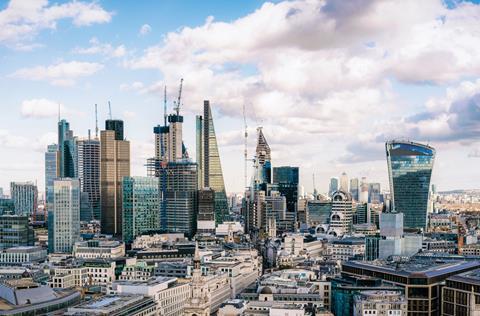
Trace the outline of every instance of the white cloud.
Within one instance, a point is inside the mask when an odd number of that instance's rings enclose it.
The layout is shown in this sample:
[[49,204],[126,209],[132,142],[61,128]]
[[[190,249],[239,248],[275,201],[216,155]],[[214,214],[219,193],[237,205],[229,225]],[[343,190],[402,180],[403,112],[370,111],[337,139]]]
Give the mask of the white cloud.
[[75,48],[73,53],[88,55],[92,55],[99,54],[104,56],[117,58],[125,56],[126,52],[126,49],[124,45],[120,45],[115,47],[108,43],[101,43],[98,39],[94,37],[94,38],[90,39],[89,44],[90,42],[90,47],[86,48]]
[[47,99],[41,98],[43,99],[32,99],[23,101],[21,105],[21,114],[23,117],[34,118],[43,118],[54,117],[58,115],[58,111],[65,112],[65,106],[58,103]]
[[28,140],[24,137],[13,134],[9,131],[4,129],[0,129],[0,147],[9,148],[21,148],[28,144]]
[[6,8],[0,11],[0,43],[14,47],[22,43],[31,41],[39,31],[46,29],[56,29],[57,22],[64,19],[71,19],[73,24],[78,27],[101,23],[108,23],[111,19],[112,13],[104,10],[100,5],[95,2],[74,1],[61,4],[49,4],[48,0],[37,0],[33,1],[17,0],[11,0],[8,4]]
[[149,24],[145,24],[143,25],[142,25],[139,31],[139,35],[144,36],[150,33],[152,29],[150,25]]
[[127,119],[131,119],[136,117],[136,113],[132,111],[124,111],[123,113],[123,117]]
[[63,62],[48,66],[39,66],[28,68],[23,68],[16,71],[10,75],[11,77],[36,81],[48,81],[50,84],[60,86],[73,86],[78,78],[89,76],[97,72],[103,68],[103,65],[98,63],[72,61],[70,62]]

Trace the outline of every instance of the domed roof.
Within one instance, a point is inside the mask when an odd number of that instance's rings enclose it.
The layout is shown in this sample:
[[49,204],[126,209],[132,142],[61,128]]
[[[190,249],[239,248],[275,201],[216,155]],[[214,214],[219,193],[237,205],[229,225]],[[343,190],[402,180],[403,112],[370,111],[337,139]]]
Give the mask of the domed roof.
[[271,288],[267,286],[265,286],[265,288],[264,286],[260,292],[260,294],[273,294],[273,292]]

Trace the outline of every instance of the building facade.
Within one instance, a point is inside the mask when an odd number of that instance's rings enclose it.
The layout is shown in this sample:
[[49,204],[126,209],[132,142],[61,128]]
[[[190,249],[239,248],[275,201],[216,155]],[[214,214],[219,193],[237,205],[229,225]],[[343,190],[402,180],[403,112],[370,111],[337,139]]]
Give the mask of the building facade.
[[328,233],[337,236],[342,236],[348,234],[352,232],[353,222],[353,208],[351,196],[350,194],[342,191],[338,191],[332,194],[332,207],[330,219],[330,223]]
[[101,131],[100,170],[101,206],[101,227],[103,233],[115,235],[120,235],[122,227],[122,181],[124,177],[130,176],[130,142],[123,139],[123,122],[116,120],[106,120],[106,130]]
[[53,207],[53,185],[54,179],[59,176],[59,160],[58,145],[54,144],[50,144],[52,145],[48,145],[47,150],[45,153],[45,202],[47,211]]
[[5,215],[0,215],[0,249],[6,249],[14,247],[25,246],[33,246],[34,242],[34,234],[33,230],[29,225],[29,220],[28,216],[15,215],[11,214],[7,214]]
[[158,231],[160,227],[160,200],[158,178],[152,177],[125,177],[123,180],[123,201],[122,232],[123,240],[127,243],[132,243],[137,236],[147,232]]
[[392,207],[395,211],[404,213],[404,224],[405,228],[425,229],[427,225],[427,213],[429,197],[430,182],[435,156],[435,150],[430,146],[412,142],[390,141],[386,143],[386,151],[390,185],[390,191],[392,198]]
[[13,201],[15,210],[15,214],[19,215],[30,216],[36,213],[38,205],[38,192],[37,187],[34,183],[28,182],[11,182],[10,187],[11,197]]
[[81,220],[83,221],[100,220],[101,216],[100,193],[100,140],[97,138],[93,139],[89,137],[88,139],[81,139],[77,141],[78,167],[78,177],[80,181],[81,191]]

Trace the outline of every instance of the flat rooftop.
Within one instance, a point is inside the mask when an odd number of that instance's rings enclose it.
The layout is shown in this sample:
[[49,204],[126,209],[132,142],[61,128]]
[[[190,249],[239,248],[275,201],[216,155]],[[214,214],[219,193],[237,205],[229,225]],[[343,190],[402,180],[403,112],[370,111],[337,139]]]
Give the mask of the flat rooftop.
[[456,281],[464,283],[479,285],[480,285],[480,269],[476,269],[471,271],[470,271],[459,274],[448,278],[448,280],[452,281]]
[[403,262],[392,262],[379,260],[370,262],[358,261],[350,261],[346,262],[341,266],[358,268],[393,274],[406,277],[428,278],[445,275],[470,269],[480,268],[480,261],[449,261],[447,262],[438,260],[420,259],[414,259],[416,258]]

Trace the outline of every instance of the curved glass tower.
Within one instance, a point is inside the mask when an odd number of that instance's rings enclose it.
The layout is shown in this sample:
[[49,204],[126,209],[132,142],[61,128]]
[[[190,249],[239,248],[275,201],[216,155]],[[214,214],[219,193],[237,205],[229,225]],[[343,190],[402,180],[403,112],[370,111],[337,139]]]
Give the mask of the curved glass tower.
[[386,144],[386,151],[393,210],[404,214],[404,228],[425,228],[427,224],[427,211],[429,194],[430,182],[435,156],[435,151],[431,146],[405,141],[388,141]]

